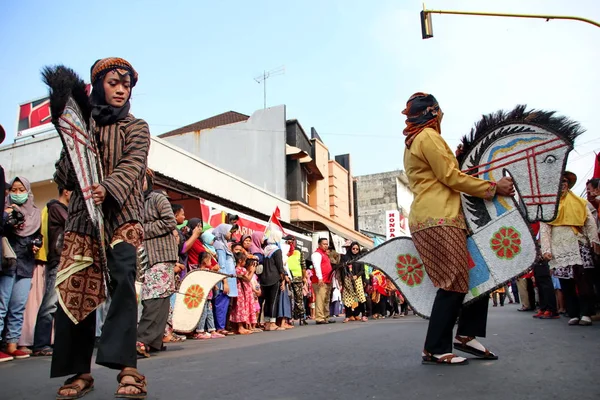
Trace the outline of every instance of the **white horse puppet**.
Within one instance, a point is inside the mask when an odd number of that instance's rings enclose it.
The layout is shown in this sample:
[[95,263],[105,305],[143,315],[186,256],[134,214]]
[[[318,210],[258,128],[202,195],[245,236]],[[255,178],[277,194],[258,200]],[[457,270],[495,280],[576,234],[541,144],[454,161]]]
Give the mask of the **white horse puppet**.
[[[462,194],[462,206],[469,232],[467,244],[470,255],[469,292],[465,298],[465,303],[490,293],[530,268],[539,255],[537,243],[530,228],[530,222],[541,221],[548,222],[554,219],[558,210],[559,192],[561,177],[566,165],[568,154],[573,148],[575,138],[584,131],[579,124],[564,117],[557,117],[554,112],[531,110],[527,111],[525,106],[521,105],[509,112],[500,111],[483,117],[462,141],[462,154],[458,157],[462,172],[488,180],[496,181],[507,175],[513,178],[517,194],[514,198],[497,196],[488,201]],[[366,263],[381,270],[393,281],[416,313],[426,318],[430,315],[437,289],[427,275],[421,259],[410,237],[398,237],[379,246],[355,261]]]

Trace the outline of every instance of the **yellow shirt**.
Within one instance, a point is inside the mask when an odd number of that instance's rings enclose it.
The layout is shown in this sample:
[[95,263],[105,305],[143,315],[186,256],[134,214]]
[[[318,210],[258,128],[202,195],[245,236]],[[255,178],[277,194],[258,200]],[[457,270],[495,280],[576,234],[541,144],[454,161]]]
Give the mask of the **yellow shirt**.
[[43,245],[35,256],[35,260],[43,262],[47,262],[47,256],[49,248],[48,241],[48,209],[46,205],[41,212],[41,233],[43,237]]
[[426,128],[416,136],[410,148],[405,148],[404,159],[404,165],[410,188],[414,195],[409,217],[410,232],[414,232],[434,226],[450,226],[466,229],[464,217],[461,208],[460,192],[477,197],[488,199],[493,197],[495,193],[495,185],[488,181],[473,177],[460,171],[458,162],[450,148],[438,132],[430,128]]

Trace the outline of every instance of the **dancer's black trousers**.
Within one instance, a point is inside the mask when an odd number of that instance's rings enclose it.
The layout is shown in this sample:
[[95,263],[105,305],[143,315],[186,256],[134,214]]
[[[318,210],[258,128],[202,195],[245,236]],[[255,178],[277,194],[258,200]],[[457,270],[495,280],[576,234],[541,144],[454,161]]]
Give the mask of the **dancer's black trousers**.
[[169,315],[170,307],[170,297],[160,298],[144,300],[142,301],[143,311],[138,326],[138,341],[149,346],[155,350],[160,350],[162,347],[162,342]]
[[425,350],[433,354],[439,354],[452,353],[453,329],[457,319],[460,315],[458,326],[457,335],[463,336],[482,337],[486,337],[486,331],[488,308],[489,296],[482,296],[464,308],[462,304],[466,294],[439,289],[438,290],[432,310],[425,342]]
[[[107,249],[107,263],[111,281],[109,289],[111,300],[98,345],[96,363],[112,369],[121,369],[125,367],[137,367],[136,345],[137,331],[137,307],[135,286],[136,266],[136,248],[125,241]],[[73,323],[60,306],[55,316],[55,341],[51,369],[51,377],[57,377],[75,374],[87,373],[91,372],[91,361],[95,342],[96,312],[91,313],[82,321],[77,324]]]
[[550,273],[548,262],[539,262],[534,265],[533,271],[538,290],[540,311],[549,311],[556,315],[557,311],[557,307],[556,296]]

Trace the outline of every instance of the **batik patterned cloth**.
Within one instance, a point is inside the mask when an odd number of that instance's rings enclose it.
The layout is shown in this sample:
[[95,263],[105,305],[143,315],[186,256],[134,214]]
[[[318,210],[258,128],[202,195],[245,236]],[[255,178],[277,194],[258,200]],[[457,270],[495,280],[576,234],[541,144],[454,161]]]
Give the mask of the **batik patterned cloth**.
[[435,286],[442,289],[461,293],[467,293],[469,289],[469,254],[467,248],[467,238],[465,230],[450,226],[431,227],[430,228],[412,233],[414,244],[422,260],[427,273],[429,277]]
[[[64,245],[60,260],[61,269],[57,275],[56,285],[59,295],[59,302],[65,312],[74,323],[80,322],[106,300],[106,289],[103,271],[98,262],[99,256],[99,249],[95,240],[90,236],[78,234],[74,232],[66,232],[64,236]],[[128,243],[137,248],[143,243],[143,229],[140,223],[128,223],[116,229],[111,242],[111,246],[124,242]]]
[[126,72],[131,73],[131,86],[133,87],[137,82],[138,78],[138,74],[132,66],[127,60],[121,58],[115,57],[110,57],[99,60],[93,65],[91,73],[91,81],[94,82],[103,74],[109,71],[114,70],[118,70],[122,75]]
[[143,283],[142,287],[141,300],[156,299],[168,297],[175,292],[174,268],[175,264],[166,262],[168,263],[157,263],[145,271],[140,281]]
[[291,286],[293,294],[293,311],[292,313],[293,319],[301,319],[305,318],[304,302],[303,293],[303,280],[301,276],[293,278]]
[[342,297],[343,305],[349,308],[354,309],[359,305],[367,301],[366,299],[361,277],[357,277],[355,280],[353,275],[347,274],[344,278]]

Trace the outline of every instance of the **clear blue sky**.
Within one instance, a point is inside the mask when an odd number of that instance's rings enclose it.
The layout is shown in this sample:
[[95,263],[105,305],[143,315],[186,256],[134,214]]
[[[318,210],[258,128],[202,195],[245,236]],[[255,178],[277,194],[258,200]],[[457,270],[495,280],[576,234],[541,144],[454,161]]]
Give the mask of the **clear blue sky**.
[[[285,65],[286,73],[268,80],[268,105],[287,104],[287,118],[297,118],[307,131],[314,125],[334,155],[351,152],[354,175],[402,169],[404,119],[400,113],[407,98],[415,91],[428,91],[437,96],[445,113],[443,134],[453,148],[481,114],[523,103],[539,108],[554,109],[583,123],[589,132],[581,138],[569,166],[584,179],[591,166],[594,149],[600,148],[597,93],[600,89],[598,70],[600,29],[577,22],[499,19],[434,15],[434,39],[421,40],[418,13],[422,6],[420,1],[198,1],[26,1],[3,1],[0,12],[0,122],[7,130],[9,141],[15,135],[18,104],[46,94],[39,72],[43,65],[61,63],[73,68],[89,81],[89,68],[98,57],[119,56],[130,60],[141,76],[133,93],[132,113],[149,121],[152,133],[156,135],[231,109],[248,115],[262,107],[262,87],[252,79],[263,71]],[[594,0],[571,2],[561,0],[499,1],[438,0],[428,2],[428,8],[544,13],[581,15],[600,21],[600,3]]]

